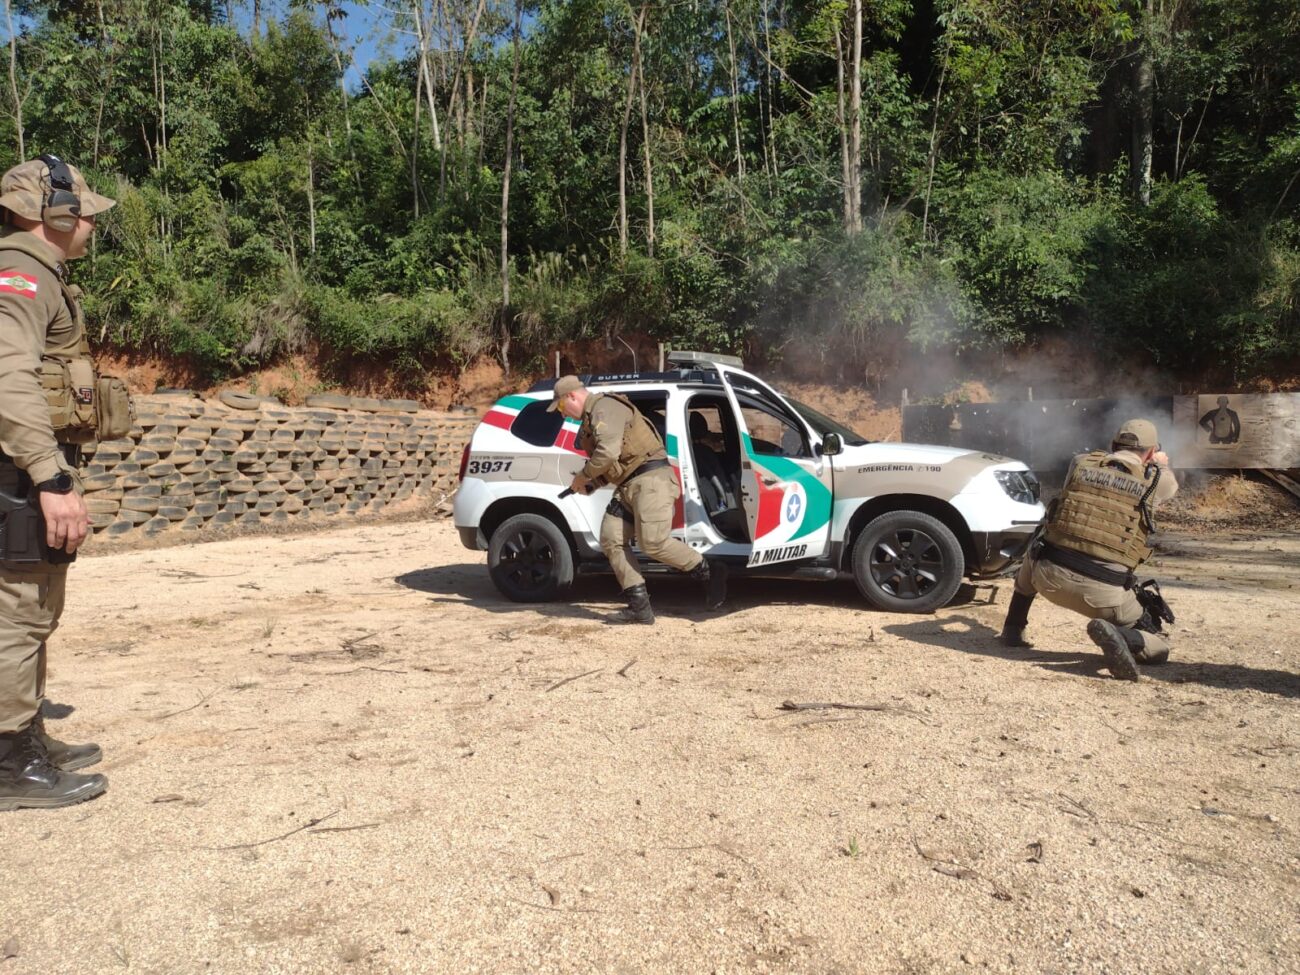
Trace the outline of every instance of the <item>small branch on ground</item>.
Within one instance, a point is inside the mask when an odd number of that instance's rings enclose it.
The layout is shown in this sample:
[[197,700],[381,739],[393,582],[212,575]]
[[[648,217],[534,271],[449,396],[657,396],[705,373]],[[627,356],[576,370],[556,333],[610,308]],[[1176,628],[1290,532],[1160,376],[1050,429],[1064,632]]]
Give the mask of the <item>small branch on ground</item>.
[[307,832],[313,834],[353,831],[380,827],[381,823],[375,822],[350,826],[336,827],[331,827],[309,828]]
[[633,658],[619,670],[616,672],[619,677],[627,677],[627,671],[637,662],[639,658]]
[[255,842],[213,847],[202,847],[201,849],[216,851],[226,851],[242,849],[250,849],[282,840],[301,832],[309,830],[339,814],[339,809],[324,816],[312,819],[296,828],[279,835]]
[[545,688],[545,692],[548,693],[562,686],[592,675],[603,672],[603,668],[597,668],[580,674],[563,679]]
[[164,714],[150,719],[154,721],[159,721],[181,714],[194,710],[205,704],[216,695],[217,691],[213,691],[200,697],[200,700],[191,706]]
[[536,909],[560,913],[601,913],[595,909],[573,908],[567,908],[538,904],[508,895],[506,895],[506,899],[520,905]]

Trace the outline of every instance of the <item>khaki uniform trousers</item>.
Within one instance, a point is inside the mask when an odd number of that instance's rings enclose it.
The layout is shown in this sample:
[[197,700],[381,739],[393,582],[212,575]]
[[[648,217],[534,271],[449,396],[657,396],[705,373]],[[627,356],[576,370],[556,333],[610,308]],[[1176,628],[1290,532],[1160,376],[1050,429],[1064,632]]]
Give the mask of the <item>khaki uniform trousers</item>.
[[702,562],[703,557],[683,542],[671,536],[674,503],[680,495],[680,487],[672,467],[663,467],[639,476],[619,486],[615,494],[632,517],[627,518],[605,513],[600,530],[600,545],[613,570],[621,591],[644,583],[644,578],[637,568],[637,560],[632,547],[633,540],[637,541],[642,552],[648,557],[684,572],[689,572]]
[[57,627],[65,602],[67,566],[38,563],[20,567],[0,564],[0,733],[20,730],[27,727],[35,718],[44,693],[48,639]]
[[[1091,579],[1046,559],[1037,559],[1029,556],[1022,564],[1015,581],[1015,592],[1028,597],[1039,593],[1050,602],[1089,618],[1102,619],[1121,627],[1132,628],[1143,616],[1143,608],[1132,590]],[[1147,651],[1168,650],[1170,645],[1163,635],[1134,631],[1140,633]]]

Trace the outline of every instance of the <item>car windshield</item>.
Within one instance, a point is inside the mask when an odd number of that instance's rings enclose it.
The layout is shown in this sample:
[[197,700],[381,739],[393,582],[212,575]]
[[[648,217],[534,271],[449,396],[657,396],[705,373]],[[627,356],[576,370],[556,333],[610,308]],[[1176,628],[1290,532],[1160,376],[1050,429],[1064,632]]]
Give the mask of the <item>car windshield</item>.
[[786,399],[820,436],[833,432],[839,434],[846,446],[861,446],[871,442],[846,426],[828,417],[816,410],[798,401],[787,397]]

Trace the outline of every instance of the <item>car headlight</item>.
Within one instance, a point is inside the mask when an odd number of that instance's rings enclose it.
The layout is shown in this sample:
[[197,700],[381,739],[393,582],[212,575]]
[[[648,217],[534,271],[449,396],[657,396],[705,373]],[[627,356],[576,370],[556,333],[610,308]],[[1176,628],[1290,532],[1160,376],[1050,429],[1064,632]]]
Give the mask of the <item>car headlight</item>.
[[1030,471],[1010,471],[1000,470],[994,472],[997,480],[1007,495],[1016,502],[1027,504],[1035,504],[1039,501],[1040,485],[1036,476]]

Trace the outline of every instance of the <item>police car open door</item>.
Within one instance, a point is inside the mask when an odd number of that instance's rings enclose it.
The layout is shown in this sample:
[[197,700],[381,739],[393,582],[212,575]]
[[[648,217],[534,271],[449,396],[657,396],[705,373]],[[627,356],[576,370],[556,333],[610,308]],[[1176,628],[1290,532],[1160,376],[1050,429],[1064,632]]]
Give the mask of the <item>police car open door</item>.
[[715,363],[737,423],[740,438],[741,489],[752,545],[748,566],[755,567],[823,556],[828,550],[832,505],[832,476],[830,458],[823,457],[806,424],[770,387],[746,373]]

